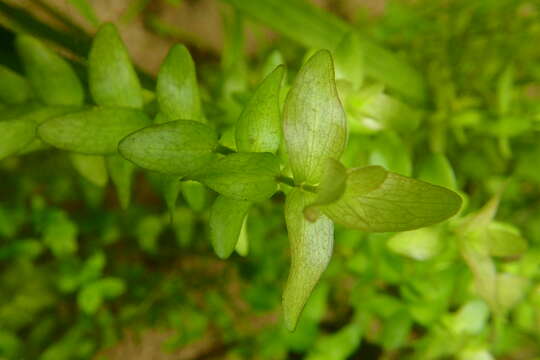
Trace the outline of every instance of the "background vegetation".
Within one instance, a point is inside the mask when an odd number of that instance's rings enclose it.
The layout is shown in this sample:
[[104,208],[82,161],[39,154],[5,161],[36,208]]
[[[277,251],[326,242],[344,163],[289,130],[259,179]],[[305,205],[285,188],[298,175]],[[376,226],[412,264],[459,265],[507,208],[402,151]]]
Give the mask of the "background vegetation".
[[[38,1],[0,1],[1,37],[0,76],[10,71],[27,77],[15,46],[15,34],[29,34],[41,39],[69,60],[81,79],[87,79],[86,61],[93,34],[101,22],[115,19],[138,67],[139,77],[149,99],[155,87],[155,74],[171,43],[187,44],[196,62],[204,114],[223,134],[222,144],[230,145],[235,121],[257,84],[276,64],[287,63],[289,85],[307,54],[320,47],[335,50],[351,30],[361,36],[358,49],[347,45],[341,57],[352,60],[346,78],[337,73],[339,89],[351,129],[348,148],[342,160],[349,166],[382,165],[393,171],[439,184],[460,192],[466,202],[460,214],[448,222],[412,232],[371,234],[337,228],[334,255],[294,334],[287,331],[281,318],[281,295],[290,262],[281,193],[251,208],[244,235],[245,246],[225,262],[215,255],[210,245],[208,219],[215,193],[194,183],[184,183],[171,223],[158,178],[139,170],[133,180],[130,206],[122,211],[112,175],[98,162],[90,162],[68,153],[49,149],[4,157],[0,143],[0,280],[0,359],[398,359],[540,359],[540,142],[540,6],[533,0],[442,0],[390,1],[375,12],[340,1],[329,2],[325,11],[299,1],[135,1],[111,14],[89,1],[46,2]],[[0,84],[0,127],[17,116],[13,88],[5,79]],[[215,28],[212,36],[203,29],[194,34],[187,25],[175,22],[171,12],[184,19],[197,14],[203,18],[201,29]]]

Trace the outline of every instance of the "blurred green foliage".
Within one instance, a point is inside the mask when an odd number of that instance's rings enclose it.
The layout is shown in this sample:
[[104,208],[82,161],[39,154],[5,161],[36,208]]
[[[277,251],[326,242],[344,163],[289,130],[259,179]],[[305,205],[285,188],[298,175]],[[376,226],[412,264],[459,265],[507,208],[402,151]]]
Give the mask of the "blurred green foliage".
[[[333,258],[309,301],[294,334],[287,331],[281,319],[281,296],[290,260],[283,213],[283,195],[277,194],[269,201],[252,205],[242,231],[243,249],[224,262],[212,252],[210,240],[210,205],[217,195],[196,183],[183,183],[182,189],[173,189],[173,224],[163,199],[163,179],[149,172],[135,174],[131,204],[124,211],[108,179],[121,191],[132,186],[124,175],[114,175],[123,162],[108,158],[75,159],[72,154],[51,149],[32,137],[33,122],[39,123],[52,115],[43,115],[43,101],[56,94],[30,92],[21,64],[8,57],[0,57],[0,129],[6,120],[17,117],[20,122],[12,136],[26,140],[24,153],[0,159],[0,359],[85,360],[118,343],[130,330],[144,338],[147,329],[170,329],[171,334],[161,350],[172,354],[206,339],[208,356],[218,359],[450,359],[540,359],[540,170],[537,165],[540,158],[540,5],[531,0],[390,1],[382,18],[363,16],[352,25],[330,15],[294,1],[271,13],[276,1],[226,0],[244,12],[286,35],[252,59],[243,56],[243,17],[237,12],[225,12],[225,49],[220,64],[196,58],[204,116],[221,131],[220,145],[234,148],[234,124],[258,83],[283,61],[289,65],[288,84],[309,52],[322,46],[334,51],[339,91],[350,127],[349,144],[341,160],[348,166],[381,165],[399,174],[410,175],[459,191],[466,201],[461,214],[445,223],[403,233],[368,234],[337,227]],[[71,34],[42,31],[41,36],[76,53],[84,53],[87,38],[73,44]],[[0,11],[19,24],[15,29],[39,37],[41,29],[0,3]],[[96,17],[86,1],[73,1],[92,22]],[[0,143],[0,157],[10,153],[18,144]],[[151,114],[155,101],[146,93],[145,108]],[[67,110],[62,107],[48,108],[56,117]],[[80,93],[68,92],[74,103],[80,102]],[[18,116],[33,108],[30,118]],[[13,54],[13,39],[5,46]],[[137,1],[132,10],[147,4]]]

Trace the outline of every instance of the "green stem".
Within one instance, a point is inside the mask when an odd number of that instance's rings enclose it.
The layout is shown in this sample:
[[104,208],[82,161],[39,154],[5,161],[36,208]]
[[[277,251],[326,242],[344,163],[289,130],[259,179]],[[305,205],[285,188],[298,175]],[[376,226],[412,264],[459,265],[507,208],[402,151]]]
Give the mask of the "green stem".
[[316,186],[305,184],[296,184],[293,179],[287,176],[283,175],[280,175],[276,177],[276,181],[283,183],[291,187],[298,187],[306,191],[314,193],[317,193],[318,190]]

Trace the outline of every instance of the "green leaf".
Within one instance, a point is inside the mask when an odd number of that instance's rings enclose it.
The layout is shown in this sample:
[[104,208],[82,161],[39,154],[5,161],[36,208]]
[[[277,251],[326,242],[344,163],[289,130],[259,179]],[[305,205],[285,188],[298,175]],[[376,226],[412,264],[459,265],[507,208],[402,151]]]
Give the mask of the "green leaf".
[[448,189],[386,171],[379,167],[365,167],[367,168],[351,169],[349,174],[346,191],[342,198],[338,201],[322,208],[323,212],[334,221],[347,227],[369,232],[390,232],[411,230],[440,222],[452,216],[461,208],[461,197]]
[[361,87],[364,77],[364,63],[363,65],[364,54],[358,36],[352,32],[345,35],[339,43],[333,53],[335,61],[336,79],[342,79],[351,82],[356,90]]
[[199,182],[193,181],[188,181],[181,182],[181,189],[184,199],[191,209],[197,212],[201,211],[205,208],[206,202],[206,198],[207,190],[205,186]]
[[89,284],[84,287],[79,292],[77,298],[77,302],[80,309],[84,312],[88,314],[94,314],[99,308],[103,302],[103,297],[98,283],[94,282]]
[[97,18],[93,8],[91,4],[86,0],[69,0],[70,3],[77,8],[82,15],[93,25],[95,25],[99,24],[99,20]]
[[347,139],[347,124],[345,114],[338,96],[334,79],[334,70],[330,53],[325,50],[321,50],[311,57],[300,70],[287,97],[284,107],[284,133],[292,171],[296,182],[301,183],[307,182],[316,184],[320,181],[324,168],[324,161],[328,158],[339,159],[345,147]]
[[6,66],[0,65],[0,102],[11,104],[20,104],[29,100],[32,96],[32,91],[26,79],[10,69]]
[[405,176],[410,176],[412,172],[412,165],[409,152],[405,145],[399,136],[393,132],[383,132],[377,137],[372,145],[372,150],[369,157],[369,163],[372,165],[379,165],[390,171],[392,171]]
[[248,255],[249,251],[249,242],[247,230],[247,220],[248,216],[246,216],[243,221],[238,240],[235,247],[235,250],[239,255],[244,257]]
[[112,277],[105,277],[97,281],[100,291],[104,298],[115,298],[119,296],[125,292],[126,285],[123,279]]
[[285,216],[291,251],[291,267],[283,295],[283,307],[286,326],[290,331],[294,330],[304,307],[309,297],[327,266],[331,257],[333,245],[333,224],[327,217],[322,216],[315,222],[309,222],[304,218],[303,211],[308,204],[314,200],[315,195],[306,193],[298,189],[294,189],[287,196],[285,207]]
[[53,212],[46,223],[43,232],[43,241],[45,245],[49,247],[54,255],[58,257],[63,257],[74,253],[78,249],[77,240],[78,230],[77,225],[73,222],[62,212]]
[[16,44],[17,50],[21,58],[29,81],[37,97],[46,104],[53,105],[82,105],[84,101],[84,91],[81,82],[69,64],[63,59],[36,39],[30,36],[24,35],[19,35],[16,39]]
[[456,179],[453,168],[445,155],[441,153],[430,153],[420,165],[418,172],[418,178],[424,181],[455,190],[457,187]]
[[284,66],[278,66],[272,73],[265,78],[255,91],[253,95],[245,107],[236,124],[236,144],[239,152],[267,152],[274,153],[278,150],[281,140],[281,113],[279,101],[281,85],[285,71]]
[[168,210],[171,223],[175,222],[176,206],[178,196],[182,188],[181,177],[173,175],[159,174],[159,187],[162,194],[164,198]]
[[499,115],[506,115],[509,113],[512,103],[514,95],[514,68],[511,64],[504,69],[497,82],[497,110]]
[[489,316],[489,309],[484,301],[480,300],[473,300],[464,304],[454,316],[449,321],[449,326],[452,331],[457,334],[472,335],[478,334],[484,329]]
[[120,106],[127,107],[142,108],[143,104],[143,96],[139,81],[136,73],[129,58],[129,55],[120,37],[116,28],[113,24],[107,23],[100,27],[93,41],[89,55],[88,64],[89,85],[91,94],[93,99],[97,105],[106,106]]
[[279,159],[275,156],[269,153],[234,153],[214,161],[194,176],[195,179],[203,183],[215,191],[225,196],[238,200],[262,201],[272,196],[277,190],[277,185],[276,178],[280,172],[280,166]]
[[198,122],[186,120],[181,120],[149,126],[128,136],[121,141],[118,148],[122,156],[141,167],[171,175],[183,176],[192,174],[199,170],[213,160],[216,156],[213,152],[217,146],[217,136],[214,130],[208,126]]
[[160,109],[163,114],[172,120],[186,119],[200,121],[204,122],[204,116],[202,112],[196,76],[195,64],[189,52],[185,46],[178,44],[172,47],[160,68],[157,80],[157,97]]
[[118,144],[122,138],[135,131],[150,124],[151,120],[141,111],[133,109],[123,108],[97,108],[68,114],[51,119],[39,126],[38,133],[42,140],[58,148],[65,150],[89,154],[103,155],[116,153]]
[[398,233],[390,238],[387,245],[389,249],[398,254],[406,256],[419,261],[429,260],[440,253],[442,249],[442,245],[439,239],[439,232],[433,228],[423,228],[415,230]]
[[325,170],[322,178],[321,183],[318,187],[317,196],[314,202],[304,209],[304,214],[309,221],[314,222],[320,215],[319,206],[329,204],[339,200],[345,191],[347,179],[347,170],[339,161],[329,158],[326,162]]
[[211,209],[209,222],[210,230],[210,239],[215,252],[221,259],[226,259],[232,254],[238,242],[244,220],[252,202],[233,199],[220,195],[216,199]]
[[503,273],[501,274],[497,274],[496,282],[497,310],[503,313],[508,311],[519,303],[525,294],[525,290],[529,284],[529,280],[525,278],[511,274]]
[[338,331],[330,334],[325,334],[319,337],[316,342],[314,348],[310,350],[306,360],[326,360],[330,359],[335,360],[345,360],[349,358],[358,347],[362,339],[363,328],[362,325],[357,322],[352,322]]
[[89,181],[99,187],[103,187],[107,184],[108,178],[107,169],[105,165],[105,160],[102,156],[94,155],[88,155],[84,154],[72,153],[70,155],[71,161],[75,169],[84,177]]
[[497,222],[492,222],[487,226],[485,240],[487,244],[486,245],[489,249],[489,253],[493,256],[508,257],[517,256],[525,253],[528,247],[526,240],[521,235],[518,229],[508,224]]
[[120,205],[121,208],[125,210],[129,207],[133,177],[135,170],[135,166],[130,162],[123,158],[117,154],[106,156],[106,165],[112,181],[115,186]]
[[0,132],[1,136],[0,147],[0,159],[2,159],[15,154],[30,144],[35,137],[36,124],[31,120],[25,117],[22,117],[3,121],[0,121]]
[[345,102],[346,109],[351,116],[354,123],[359,121],[361,126],[371,131],[384,129],[393,130],[399,132],[410,132],[419,126],[421,119],[421,112],[394,97],[389,95],[384,92],[384,88],[379,82],[370,86],[364,88],[359,91],[350,91],[346,93]]

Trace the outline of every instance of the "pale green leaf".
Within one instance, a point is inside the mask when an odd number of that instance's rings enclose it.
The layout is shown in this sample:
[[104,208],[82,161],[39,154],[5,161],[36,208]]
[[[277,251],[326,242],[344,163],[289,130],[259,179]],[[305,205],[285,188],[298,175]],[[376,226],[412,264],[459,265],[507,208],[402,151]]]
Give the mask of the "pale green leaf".
[[194,176],[195,179],[203,183],[215,191],[225,196],[238,200],[260,201],[270,198],[277,190],[277,185],[276,178],[280,172],[280,166],[279,159],[275,156],[269,153],[234,153],[214,161]]
[[20,104],[29,100],[32,96],[32,91],[30,86],[25,78],[5,66],[0,65],[0,102],[11,104]]
[[217,136],[214,130],[208,126],[199,122],[184,120],[179,120],[147,127],[128,136],[120,142],[119,148],[120,154],[140,167],[172,175],[183,176],[192,174],[199,170],[213,160],[216,156],[213,152],[217,146]]
[[106,156],[106,165],[112,181],[115,186],[121,209],[126,209],[129,207],[133,177],[135,170],[135,166],[130,162],[123,158],[117,154]]
[[347,140],[347,124],[345,114],[338,96],[334,78],[334,70],[331,56],[328,51],[322,50],[311,57],[303,66],[299,72],[287,97],[284,107],[284,134],[292,171],[296,182],[301,183],[307,182],[315,184],[320,181],[324,168],[324,161],[328,158],[339,159],[345,147]]
[[489,315],[489,309],[484,301],[480,300],[472,300],[463,305],[453,316],[449,321],[449,326],[452,331],[453,332],[460,335],[475,335],[480,333],[485,328]]
[[294,189],[287,196],[285,207],[285,216],[291,251],[291,267],[283,295],[283,308],[286,327],[291,331],[294,330],[304,307],[317,282],[329,263],[333,247],[333,224],[327,217],[322,216],[315,222],[309,222],[304,218],[303,211],[308,204],[314,200],[315,196],[298,189]]
[[247,215],[244,219],[237,243],[235,247],[235,250],[239,255],[244,257],[248,255],[249,251],[249,241],[247,229],[247,220],[248,216]]
[[[461,208],[461,197],[448,189],[403,176],[390,172],[385,172],[381,167],[368,167],[366,168],[352,169],[349,174],[347,185],[345,193],[340,200],[322,208],[323,212],[334,221],[347,227],[369,232],[388,232],[412,230],[418,228],[431,225],[447,219],[452,216]],[[373,186],[373,190],[368,190],[369,186]]]
[[127,107],[142,108],[143,104],[143,95],[137,75],[130,60],[129,55],[123,42],[116,28],[113,24],[107,23],[101,26],[94,38],[89,55],[88,63],[89,85],[91,94],[93,99],[97,105],[106,106],[122,106]]
[[517,256],[525,253],[528,247],[526,240],[521,235],[518,229],[508,224],[497,222],[492,222],[487,226],[485,240],[487,243],[486,245],[489,249],[490,254],[493,256],[508,257]]
[[335,61],[336,79],[343,79],[352,83],[354,88],[358,89],[362,84],[364,76],[364,66],[363,62],[364,54],[358,36],[352,32],[346,34],[339,43],[333,53]]
[[390,171],[406,176],[410,176],[412,172],[412,164],[408,149],[407,148],[399,136],[393,132],[381,132],[373,142],[369,160],[370,165],[379,165]]
[[317,191],[317,196],[314,202],[304,209],[304,214],[309,221],[315,221],[320,215],[319,206],[329,204],[339,200],[345,191],[347,179],[347,169],[338,161],[330,158],[326,160],[325,170],[322,179]]
[[402,132],[409,132],[417,128],[421,120],[421,112],[394,97],[389,95],[384,92],[384,87],[380,84],[374,84],[364,88],[362,90],[349,93],[346,99],[346,106],[347,110],[353,117],[354,122],[360,121],[366,127],[376,130],[387,129]]
[[500,274],[497,274],[496,282],[497,292],[496,290],[497,302],[497,310],[501,312],[506,312],[518,304],[525,294],[525,290],[529,284],[529,280],[525,278],[511,274],[504,273]]
[[210,230],[210,239],[215,252],[220,258],[225,259],[231,255],[237,245],[243,224],[252,202],[233,199],[220,195],[216,199],[211,209],[209,222]]
[[441,153],[430,153],[422,162],[419,167],[418,174],[418,178],[425,181],[454,190],[457,188],[456,178],[452,167],[449,161],[445,155]]
[[178,44],[172,47],[160,68],[157,80],[157,97],[160,109],[163,114],[172,120],[186,119],[191,120],[204,121],[204,117],[202,112],[196,76],[195,64],[189,52],[185,46]]
[[51,119],[42,124],[38,129],[38,135],[47,143],[61,149],[71,151],[89,154],[96,154],[103,155],[116,153],[118,144],[125,136],[150,124],[151,120],[142,111],[126,108],[97,108],[68,114]]
[[84,177],[89,181],[97,186],[102,187],[106,185],[108,180],[108,176],[107,169],[105,165],[105,160],[103,156],[95,155],[90,155],[75,153],[70,154],[71,161],[75,169]]
[[82,105],[84,101],[84,91],[81,82],[70,65],[63,59],[53,51],[36,39],[27,35],[19,35],[16,39],[16,44],[17,50],[22,60],[26,74],[34,92],[40,100],[46,104],[53,105]]
[[274,153],[278,150],[281,140],[281,112],[279,102],[281,85],[285,71],[284,66],[279,66],[269,75],[262,82],[255,91],[253,95],[245,107],[236,124],[236,143],[238,151],[247,152],[269,152]]
[[432,258],[440,253],[442,249],[442,244],[439,239],[439,234],[436,229],[429,227],[399,233],[390,238],[387,244],[389,249],[398,254],[406,256],[419,261],[427,260]]

